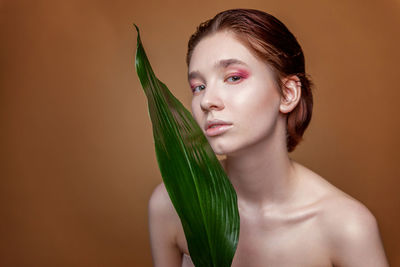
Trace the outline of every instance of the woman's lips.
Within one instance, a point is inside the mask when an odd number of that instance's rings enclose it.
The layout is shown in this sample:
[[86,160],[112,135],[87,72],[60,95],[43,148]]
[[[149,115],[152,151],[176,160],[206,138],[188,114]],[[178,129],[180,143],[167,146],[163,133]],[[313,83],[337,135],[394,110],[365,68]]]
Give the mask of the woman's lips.
[[207,122],[206,129],[206,135],[210,137],[220,135],[224,133],[234,126],[230,123],[218,120],[213,120],[215,121],[211,121]]

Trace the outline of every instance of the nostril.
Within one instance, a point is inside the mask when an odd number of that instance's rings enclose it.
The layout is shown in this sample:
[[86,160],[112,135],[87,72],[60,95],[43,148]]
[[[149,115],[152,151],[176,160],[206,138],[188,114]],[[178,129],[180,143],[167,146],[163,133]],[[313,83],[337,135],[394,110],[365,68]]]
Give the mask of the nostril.
[[211,110],[219,110],[223,108],[223,106],[222,102],[218,101],[219,102],[215,101],[203,101],[201,105],[202,109],[206,111]]
[[223,108],[224,107],[223,103],[219,97],[214,96],[212,97],[205,95],[202,100],[200,104],[202,109],[205,110],[219,110]]

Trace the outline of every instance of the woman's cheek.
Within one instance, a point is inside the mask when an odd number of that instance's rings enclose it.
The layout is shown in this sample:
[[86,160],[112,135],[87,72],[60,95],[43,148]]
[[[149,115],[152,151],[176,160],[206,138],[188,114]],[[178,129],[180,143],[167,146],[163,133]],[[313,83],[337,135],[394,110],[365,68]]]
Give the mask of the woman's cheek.
[[199,101],[198,101],[194,99],[193,98],[191,106],[192,114],[197,123],[200,125],[200,114],[199,114],[201,111],[200,105]]

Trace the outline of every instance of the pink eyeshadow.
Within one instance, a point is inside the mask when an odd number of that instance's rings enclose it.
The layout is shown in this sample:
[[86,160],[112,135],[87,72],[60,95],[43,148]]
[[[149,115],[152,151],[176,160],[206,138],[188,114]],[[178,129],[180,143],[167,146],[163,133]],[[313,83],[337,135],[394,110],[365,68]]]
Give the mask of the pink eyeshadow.
[[233,75],[237,75],[243,77],[243,78],[247,78],[250,74],[250,73],[244,70],[239,70],[238,72],[234,73],[233,74]]

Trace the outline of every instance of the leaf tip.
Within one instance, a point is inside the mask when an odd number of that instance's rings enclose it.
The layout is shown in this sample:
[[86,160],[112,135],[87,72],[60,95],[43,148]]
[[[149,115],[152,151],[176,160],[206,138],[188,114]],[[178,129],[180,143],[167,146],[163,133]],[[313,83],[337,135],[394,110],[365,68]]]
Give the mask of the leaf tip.
[[138,26],[134,23],[132,24],[134,25],[136,29],[138,34],[139,34],[139,30]]

